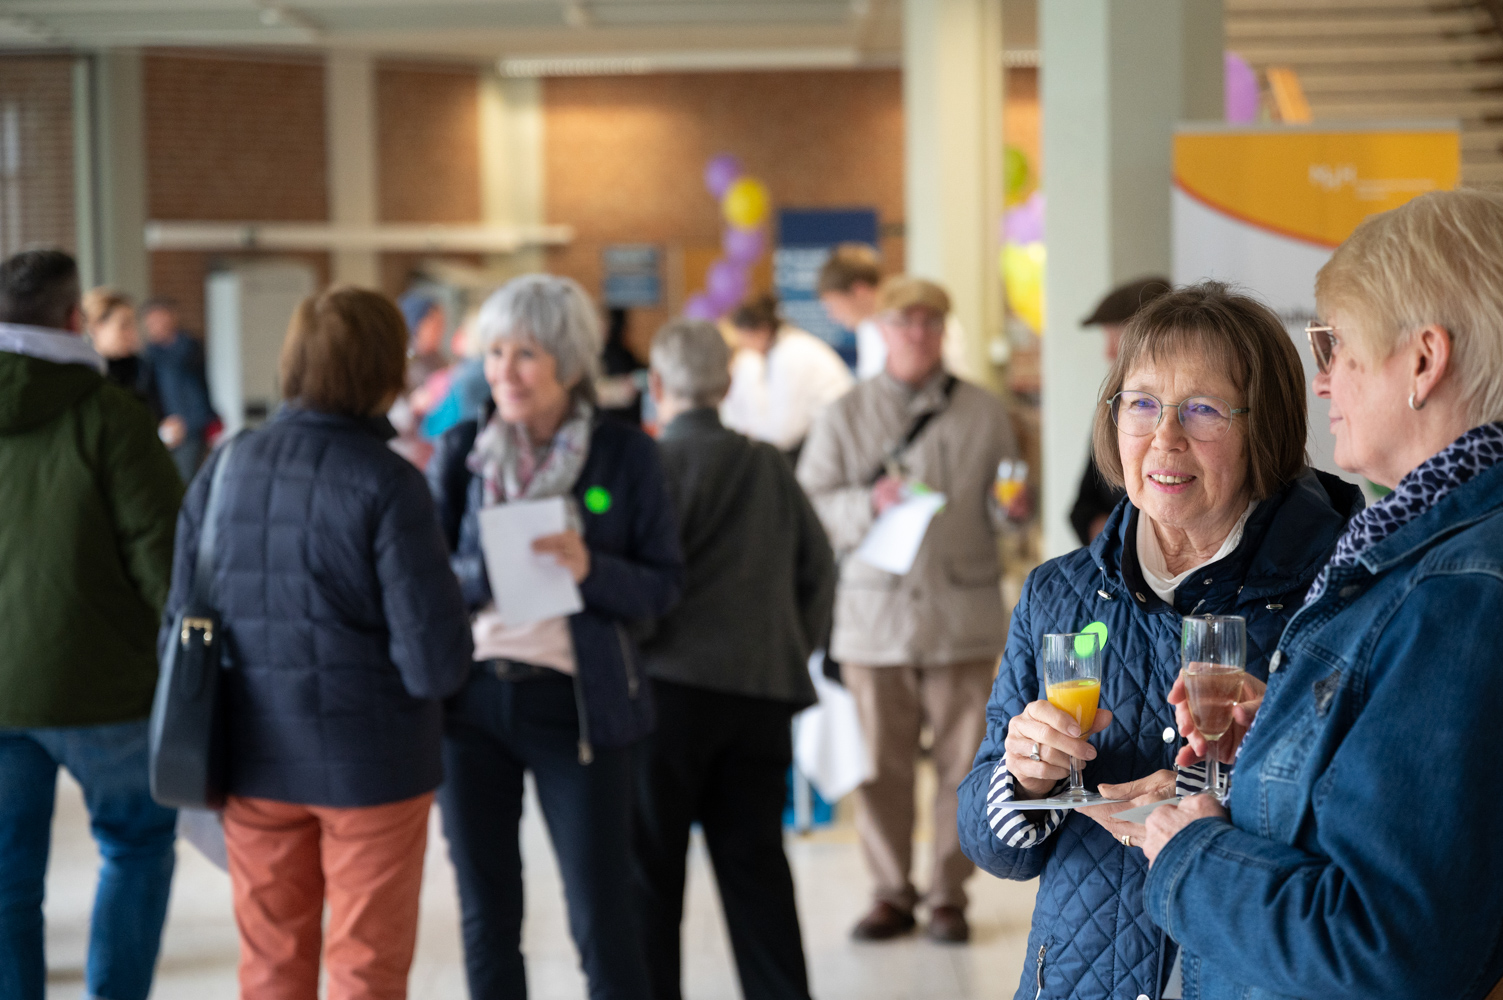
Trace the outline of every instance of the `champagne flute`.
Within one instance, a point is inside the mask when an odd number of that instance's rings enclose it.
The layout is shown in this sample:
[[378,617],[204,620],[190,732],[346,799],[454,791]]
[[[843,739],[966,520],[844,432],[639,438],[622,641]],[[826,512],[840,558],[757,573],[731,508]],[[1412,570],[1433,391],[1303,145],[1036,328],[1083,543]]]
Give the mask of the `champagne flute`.
[[[1080,633],[1044,634],[1041,652],[1044,668],[1047,701],[1074,717],[1083,737],[1091,728],[1098,708],[1102,677],[1102,656],[1100,634],[1094,630]],[[1072,756],[1069,760],[1070,768],[1069,787],[1050,802],[1067,803],[1072,806],[1091,805],[1114,801],[1085,789],[1079,761]]]
[[1197,729],[1210,745],[1207,751],[1207,790],[1219,801],[1224,801],[1221,785],[1219,741],[1232,727],[1234,709],[1241,699],[1246,677],[1246,622],[1241,616],[1201,616],[1183,619],[1182,644],[1182,671],[1190,713]]

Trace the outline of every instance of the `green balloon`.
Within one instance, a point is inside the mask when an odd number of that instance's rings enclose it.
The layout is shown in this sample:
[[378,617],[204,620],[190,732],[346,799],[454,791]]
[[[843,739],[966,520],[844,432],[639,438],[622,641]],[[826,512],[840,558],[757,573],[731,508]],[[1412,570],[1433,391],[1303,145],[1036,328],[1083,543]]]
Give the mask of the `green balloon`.
[[1033,175],[1027,155],[1015,146],[1006,146],[1004,153],[1004,184],[1005,198],[1009,204],[1017,202],[1025,196],[1032,183]]

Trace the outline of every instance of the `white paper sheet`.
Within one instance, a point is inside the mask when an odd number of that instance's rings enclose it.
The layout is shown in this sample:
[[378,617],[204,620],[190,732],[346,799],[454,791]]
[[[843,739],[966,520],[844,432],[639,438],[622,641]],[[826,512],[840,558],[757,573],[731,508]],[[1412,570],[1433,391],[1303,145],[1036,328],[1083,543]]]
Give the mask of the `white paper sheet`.
[[503,624],[514,627],[581,611],[583,603],[571,573],[551,555],[533,553],[531,543],[539,537],[564,532],[567,523],[564,497],[554,497],[540,500],[510,502],[482,509],[479,515],[482,547],[492,593]]
[[1139,824],[1145,823],[1149,815],[1159,807],[1168,804],[1178,804],[1181,800],[1178,796],[1153,802],[1118,813],[1113,814],[1112,818],[1125,822]]
[[909,572],[932,520],[947,501],[943,493],[924,493],[910,498],[891,507],[877,519],[854,553],[856,557],[879,569],[899,575]]

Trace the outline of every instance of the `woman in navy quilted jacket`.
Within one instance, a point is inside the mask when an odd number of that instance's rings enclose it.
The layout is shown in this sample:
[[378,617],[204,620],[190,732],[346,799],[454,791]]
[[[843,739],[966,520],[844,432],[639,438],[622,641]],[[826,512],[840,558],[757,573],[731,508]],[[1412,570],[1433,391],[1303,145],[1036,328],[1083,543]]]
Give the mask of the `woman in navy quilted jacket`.
[[[1067,780],[1069,755],[1083,760],[1085,783],[1114,798],[1152,801],[1174,794],[1180,743],[1168,697],[1180,669],[1180,619],[1189,614],[1241,615],[1248,620],[1248,673],[1264,680],[1277,638],[1362,498],[1357,488],[1307,467],[1305,382],[1300,358],[1278,318],[1263,305],[1214,282],[1173,291],[1146,306],[1125,326],[1119,357],[1106,378],[1095,418],[1095,458],[1104,476],[1127,491],[1092,546],[1045,563],[1029,576],[1012,620],[1008,644],[988,708],[988,732],[972,771],[960,788],[960,839],[969,858],[996,876],[1021,880],[1041,877],[1019,998],[1154,998],[1176,996],[1176,946],[1147,918],[1141,895],[1148,867],[1132,828],[1110,818],[1129,805],[1115,804],[1074,812],[1028,810],[1027,801],[1048,797]],[[1102,708],[1088,733],[1042,697],[1037,655],[1042,634],[1077,632],[1089,626],[1105,632]]]
[[[467,686],[449,705],[444,745],[447,779],[438,797],[459,887],[468,986],[471,1000],[510,1000],[527,995],[521,944],[523,889],[519,833],[525,772],[531,772],[561,870],[570,922],[593,1000],[646,1000],[648,988],[629,875],[633,747],[654,724],[650,689],[636,643],[642,627],[671,608],[682,586],[683,565],[677,528],[655,442],[639,429],[599,415],[593,384],[601,340],[597,311],[573,280],[532,274],[510,282],[484,303],[476,323],[493,403],[481,417],[459,423],[440,438],[427,470],[467,604],[473,612],[474,670]],[[566,530],[534,539],[531,547],[567,568],[578,586],[581,611],[519,622],[498,605],[482,552],[481,513],[499,505],[563,497]]]
[[[223,477],[213,592],[226,632],[230,770],[223,819],[241,948],[239,979],[242,998],[317,998],[322,949],[330,999],[405,996],[415,939],[430,807],[441,778],[442,700],[460,687],[468,671],[471,643],[466,613],[422,475],[386,446],[395,433],[383,416],[404,386],[407,329],[393,302],[374,292],[339,287],[299,304],[280,356],[281,385],[288,401],[266,426],[238,439]],[[189,596],[201,523],[220,452],[196,476],[179,517],[173,579],[160,642],[173,642],[172,624]]]

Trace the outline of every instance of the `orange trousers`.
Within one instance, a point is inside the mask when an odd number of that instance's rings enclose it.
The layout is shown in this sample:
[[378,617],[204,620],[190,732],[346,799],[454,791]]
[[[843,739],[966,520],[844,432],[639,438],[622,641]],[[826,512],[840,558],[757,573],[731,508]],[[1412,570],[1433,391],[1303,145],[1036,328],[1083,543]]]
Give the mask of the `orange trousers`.
[[[364,808],[312,807],[255,798],[231,797],[224,808],[223,821],[240,943],[239,982],[242,1000],[317,1000],[321,949],[328,968],[328,1000],[400,1000],[407,996],[407,981],[415,947],[421,883],[432,793],[391,804]],[[328,939],[324,942],[323,915],[326,898],[329,908]]]

